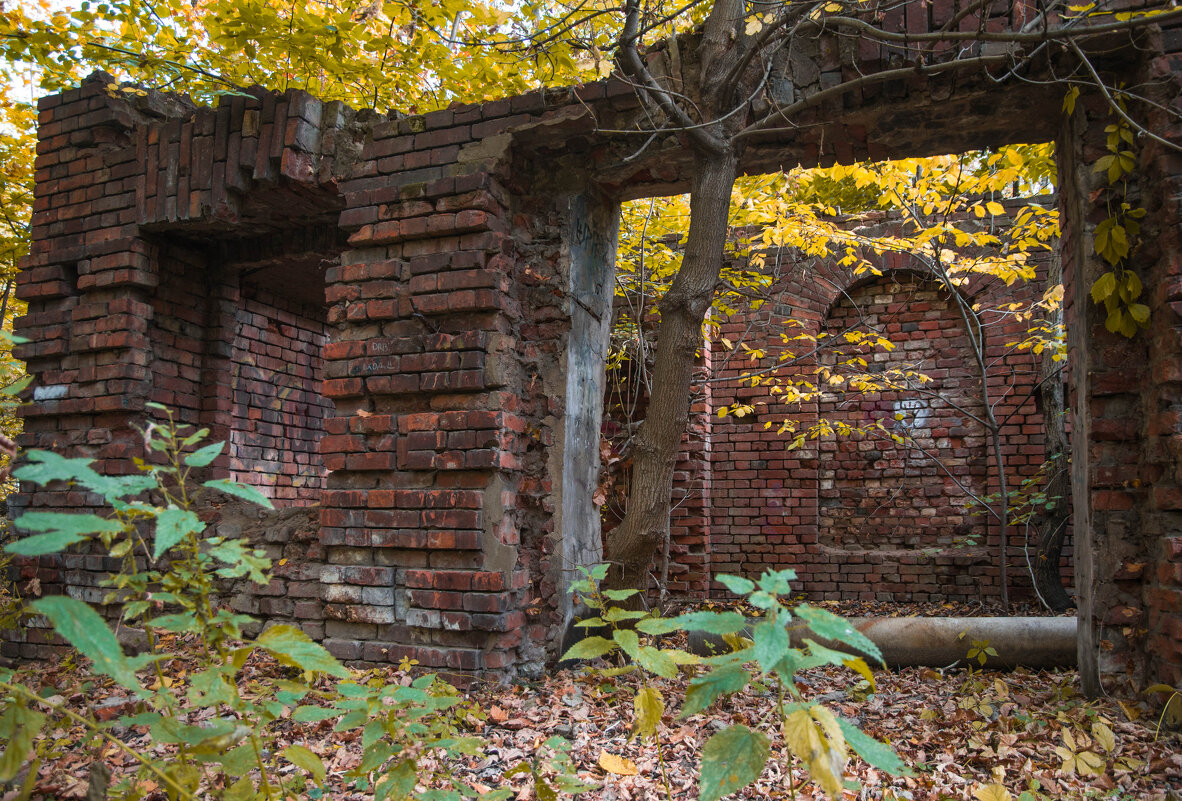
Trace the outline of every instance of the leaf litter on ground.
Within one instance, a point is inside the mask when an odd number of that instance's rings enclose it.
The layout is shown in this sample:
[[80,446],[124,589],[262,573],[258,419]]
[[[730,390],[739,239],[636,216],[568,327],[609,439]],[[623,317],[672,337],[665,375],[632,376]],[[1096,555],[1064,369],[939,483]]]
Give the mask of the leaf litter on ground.
[[[1088,701],[1079,695],[1076,671],[946,672],[923,668],[876,672],[877,692],[869,695],[853,674],[833,668],[803,672],[797,681],[809,698],[822,701],[870,735],[890,743],[915,771],[910,777],[892,777],[855,759],[847,765],[845,778],[861,788],[844,792],[847,799],[975,799],[987,801],[1103,798],[1169,801],[1182,797],[1182,740],[1177,733],[1158,731],[1150,701],[1131,695]],[[483,758],[468,758],[454,768],[479,787],[511,786],[518,801],[536,798],[528,770],[504,778],[515,766],[531,762],[544,741],[557,734],[572,742],[571,756],[581,777],[600,786],[579,797],[591,801],[627,801],[667,797],[655,743],[630,736],[637,674],[606,678],[587,670],[565,670],[516,686],[480,684],[465,691],[478,707],[463,723],[486,744]],[[732,797],[741,799],[790,798],[789,781],[800,801],[824,797],[797,763],[789,766],[781,739],[770,730],[770,693],[756,684],[685,720],[676,717],[692,672],[689,668],[674,679],[651,679],[668,702],[657,728],[674,799],[698,799],[698,766],[703,746],[713,733],[734,723],[766,731],[773,742],[772,759],[761,778]],[[85,798],[92,761],[102,759],[117,778],[135,770],[134,762],[113,746],[96,749],[79,728],[62,727],[51,732],[57,745],[39,767],[33,798]],[[365,798],[343,774],[362,758],[359,732],[334,733],[329,720],[304,724],[288,721],[281,748],[295,745],[321,756],[327,769],[325,797],[347,800]],[[61,664],[38,666],[25,675],[43,697],[56,695],[73,710],[113,720],[135,703],[125,689],[97,679],[86,692],[79,692],[76,667]],[[244,688],[289,670],[268,657],[251,658],[238,677]],[[152,746],[144,729],[118,726],[111,731],[131,747],[167,758],[167,746]],[[191,669],[181,658],[163,664],[166,677]],[[391,669],[376,672],[390,682],[409,683],[411,676]]]

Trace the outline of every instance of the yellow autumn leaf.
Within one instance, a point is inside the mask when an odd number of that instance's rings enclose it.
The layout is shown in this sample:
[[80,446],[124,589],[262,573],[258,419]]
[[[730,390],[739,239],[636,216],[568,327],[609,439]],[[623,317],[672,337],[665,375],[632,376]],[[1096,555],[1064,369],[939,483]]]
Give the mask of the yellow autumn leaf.
[[634,700],[634,723],[630,739],[634,737],[646,738],[656,733],[657,728],[664,710],[664,701],[659,691],[653,687],[645,686],[638,691]]
[[1004,785],[999,783],[992,784],[979,787],[973,791],[973,797],[979,801],[1011,801],[1012,795]]
[[598,765],[607,772],[615,775],[628,776],[633,776],[638,775],[639,771],[637,765],[632,761],[624,757],[613,754],[602,750],[598,760]]
[[986,203],[986,208],[989,213],[996,216],[1003,215],[1005,214],[1005,209],[1001,204],[995,201],[990,201]]
[[1111,753],[1115,750],[1116,746],[1115,734],[1109,726],[1099,721],[1095,721],[1092,726],[1091,730],[1094,738],[1098,742],[1105,752]]

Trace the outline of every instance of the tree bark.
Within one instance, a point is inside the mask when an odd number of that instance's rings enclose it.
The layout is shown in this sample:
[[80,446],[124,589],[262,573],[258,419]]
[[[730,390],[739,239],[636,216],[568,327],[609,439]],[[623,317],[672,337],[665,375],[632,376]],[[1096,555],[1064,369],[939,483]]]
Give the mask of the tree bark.
[[[1062,611],[1074,605],[1073,600],[1063,585],[1060,569],[1061,557],[1070,518],[1068,500],[1071,495],[1069,461],[1069,446],[1065,428],[1065,402],[1061,366],[1053,360],[1052,349],[1044,349],[1040,365],[1039,406],[1043,417],[1045,458],[1052,466],[1045,493],[1055,505],[1034,518],[1040,534],[1031,564],[1032,578],[1037,593],[1043,604],[1053,611]],[[1057,251],[1052,257],[1048,271],[1047,286],[1054,286],[1062,281],[1061,261]],[[1062,322],[1062,306],[1048,315],[1047,324],[1056,325]]]
[[737,158],[732,150],[721,154],[696,152],[690,195],[690,224],[682,264],[667,293],[658,304],[660,313],[651,392],[646,416],[636,435],[633,447],[633,464],[627,512],[622,522],[607,536],[606,549],[611,568],[605,587],[646,589],[649,570],[669,523],[673,476],[683,434],[687,426],[694,359],[702,343],[702,325],[713,298],[722,265],[731,194],[736,177]]

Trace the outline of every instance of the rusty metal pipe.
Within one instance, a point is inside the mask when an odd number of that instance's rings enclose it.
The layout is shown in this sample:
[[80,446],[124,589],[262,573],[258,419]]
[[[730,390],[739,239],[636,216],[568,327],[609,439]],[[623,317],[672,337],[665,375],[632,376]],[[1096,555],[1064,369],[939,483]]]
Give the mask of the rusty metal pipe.
[[[973,617],[969,618],[901,617],[897,618],[851,618],[850,622],[880,648],[888,667],[916,666],[945,667],[958,663],[978,667],[980,663],[975,657],[969,661],[968,654],[974,642],[986,643],[997,655],[987,655],[985,666],[992,669],[1072,667],[1077,663],[1077,620],[1073,617]],[[727,649],[720,638],[694,632],[689,637],[689,650],[704,656]],[[815,638],[808,629],[789,627],[793,644],[803,647],[805,638]],[[829,641],[819,641],[822,645],[848,651],[849,646]]]

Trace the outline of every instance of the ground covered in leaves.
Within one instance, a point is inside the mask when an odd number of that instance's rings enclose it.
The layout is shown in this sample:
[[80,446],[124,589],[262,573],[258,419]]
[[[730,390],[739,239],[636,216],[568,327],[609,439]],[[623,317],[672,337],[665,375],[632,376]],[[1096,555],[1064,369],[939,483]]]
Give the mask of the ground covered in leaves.
[[[1157,733],[1151,702],[1131,697],[1086,701],[1077,694],[1078,676],[1074,671],[991,673],[909,669],[878,672],[876,693],[847,671],[817,670],[802,675],[800,685],[808,697],[821,700],[877,738],[890,742],[913,768],[912,776],[892,777],[852,759],[845,776],[860,787],[846,791],[846,799],[977,799],[984,801],[1104,798],[1172,801],[1182,797],[1182,740],[1172,732]],[[528,770],[512,768],[533,762],[540,745],[556,734],[568,740],[578,775],[599,786],[580,797],[589,801],[624,801],[667,797],[659,763],[663,757],[673,798],[696,800],[698,761],[705,740],[729,723],[742,723],[771,733],[770,693],[755,686],[710,708],[707,714],[678,719],[675,699],[683,697],[689,673],[676,680],[652,680],[670,702],[660,727],[661,748],[629,738],[636,674],[605,678],[592,670],[561,671],[536,682],[514,686],[476,686],[466,693],[473,703],[462,724],[486,743],[484,758],[466,758],[460,769],[472,783],[491,788],[510,782],[519,801],[550,796],[544,788],[540,795]],[[80,747],[82,730],[63,727],[51,732],[55,744],[39,767],[34,798],[85,798],[92,761],[101,759],[118,775],[135,767],[132,759],[111,744]],[[326,799],[362,798],[345,774],[360,761],[360,731],[333,733],[331,720],[317,724],[289,724],[283,736],[320,754],[328,768]],[[76,667],[44,666],[26,675],[31,685],[74,709],[112,722],[133,710],[131,699],[99,681],[79,692]],[[798,766],[790,768],[784,752],[776,752],[759,782],[738,793],[737,798],[808,799],[822,797]],[[245,685],[288,670],[264,658],[252,659],[240,676]],[[115,726],[110,732],[141,753],[153,749],[143,728]],[[166,664],[165,676],[187,670],[182,659]],[[408,674],[375,674],[391,681],[408,683]],[[161,758],[168,759],[165,746],[154,746]]]

